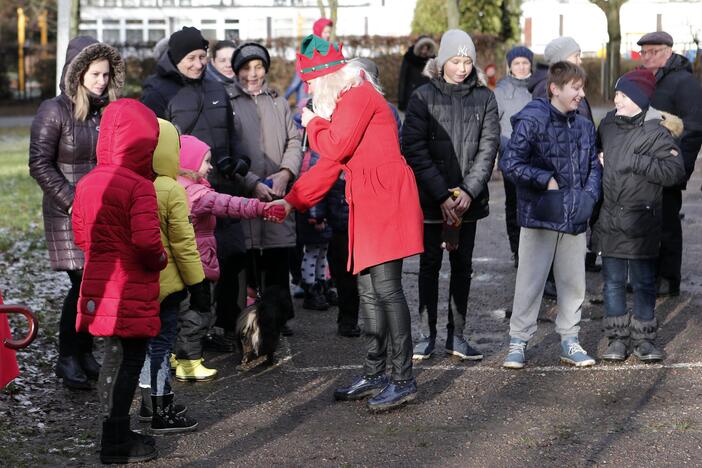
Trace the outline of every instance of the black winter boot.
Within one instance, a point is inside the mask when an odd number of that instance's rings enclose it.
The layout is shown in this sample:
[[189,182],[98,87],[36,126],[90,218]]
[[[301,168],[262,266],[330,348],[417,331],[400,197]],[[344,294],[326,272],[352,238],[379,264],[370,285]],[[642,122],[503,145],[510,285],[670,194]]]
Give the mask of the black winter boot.
[[321,283],[316,283],[312,286],[306,288],[305,296],[303,303],[303,308],[311,310],[326,311],[329,307],[327,300],[324,295],[323,288]]
[[92,352],[86,352],[78,355],[78,362],[88,378],[88,379],[96,381],[98,379],[101,367],[95,358]]
[[[141,394],[141,401],[140,410],[138,414],[138,418],[139,422],[151,422],[153,414],[153,408],[151,396],[151,387],[144,388],[139,386]],[[179,404],[174,405],[176,412],[176,414],[181,415],[187,411],[187,407],[183,405]]]
[[603,322],[605,335],[608,339],[608,348],[602,356],[602,359],[610,361],[624,361],[628,355],[628,349],[630,334],[629,328],[630,318],[629,313],[621,316],[609,316],[604,318]]
[[640,321],[634,317],[631,318],[631,333],[633,350],[633,354],[642,362],[656,362],[661,361],[664,357],[663,353],[654,344],[657,334],[658,323],[655,317],[651,320],[647,321]]
[[130,430],[128,417],[113,417],[104,419],[101,441],[100,458],[102,463],[106,464],[117,463],[121,464],[142,462],[151,460],[157,457],[157,451],[153,445],[149,445],[145,439],[134,433]]
[[324,296],[327,301],[329,306],[338,306],[339,302],[338,293],[336,288],[335,288],[332,280],[328,280],[324,282]]
[[62,378],[64,386],[73,390],[90,390],[91,388],[88,378],[79,361],[76,356],[59,356],[55,369],[56,376]]
[[151,428],[154,434],[169,434],[195,431],[199,423],[191,418],[183,414],[178,414],[173,403],[174,394],[172,393],[167,395],[151,397],[152,401],[153,413]]

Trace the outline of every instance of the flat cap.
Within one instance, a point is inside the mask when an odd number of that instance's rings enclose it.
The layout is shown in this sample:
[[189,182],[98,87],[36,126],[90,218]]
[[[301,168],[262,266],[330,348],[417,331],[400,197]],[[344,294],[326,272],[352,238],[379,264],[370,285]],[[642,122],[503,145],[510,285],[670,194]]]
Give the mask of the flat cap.
[[666,32],[662,31],[658,31],[654,32],[648,33],[641,37],[637,43],[637,44],[641,46],[646,45],[654,45],[663,44],[672,47],[674,43],[672,36]]

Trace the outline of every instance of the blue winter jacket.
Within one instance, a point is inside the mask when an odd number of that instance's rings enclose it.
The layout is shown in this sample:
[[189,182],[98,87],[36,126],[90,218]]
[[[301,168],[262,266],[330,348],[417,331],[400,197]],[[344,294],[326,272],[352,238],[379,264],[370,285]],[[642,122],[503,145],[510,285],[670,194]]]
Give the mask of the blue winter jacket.
[[[596,139],[595,128],[591,121],[574,112],[563,114],[544,99],[536,99],[525,106],[523,110],[512,117],[513,133],[503,156],[500,160],[500,168],[505,176],[517,186],[518,212],[518,222],[521,227],[546,229],[571,234],[578,234],[586,231],[589,217],[600,196],[602,170],[596,154]],[[558,184],[560,190],[547,190],[548,183],[552,176]]]

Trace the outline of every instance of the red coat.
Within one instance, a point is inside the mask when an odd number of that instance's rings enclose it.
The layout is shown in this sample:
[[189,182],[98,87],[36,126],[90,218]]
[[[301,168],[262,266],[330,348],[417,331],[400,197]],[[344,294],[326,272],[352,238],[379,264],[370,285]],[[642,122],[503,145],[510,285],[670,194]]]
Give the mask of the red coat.
[[77,331],[89,332],[95,336],[118,336],[128,338],[157,336],[159,330],[159,271],[167,266],[167,258],[161,242],[156,194],[152,181],[155,176],[152,167],[152,156],[158,140],[159,128],[155,114],[141,103],[130,99],[122,99],[108,105],[103,114],[97,145],[97,167],[77,183],[72,219],[76,243],[85,253],[85,265],[78,306]]
[[423,252],[423,216],[419,203],[418,192],[413,172],[400,152],[396,121],[386,101],[368,82],[349,90],[341,96],[330,121],[316,117],[308,123],[307,133],[311,148],[320,154],[320,161],[297,181],[285,199],[299,211],[305,211],[320,201],[333,185],[343,169],[346,176],[346,196],[349,206],[349,260],[347,268],[355,274],[368,267]]

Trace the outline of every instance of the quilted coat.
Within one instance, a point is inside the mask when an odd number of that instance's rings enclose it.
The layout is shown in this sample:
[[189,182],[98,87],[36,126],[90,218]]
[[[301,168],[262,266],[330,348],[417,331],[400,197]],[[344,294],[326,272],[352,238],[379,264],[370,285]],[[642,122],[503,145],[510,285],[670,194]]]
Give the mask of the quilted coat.
[[218,257],[220,244],[215,234],[220,235],[220,221],[231,219],[249,219],[262,216],[264,204],[256,199],[249,199],[217,192],[212,188],[208,180],[200,176],[198,172],[206,155],[210,150],[209,145],[192,136],[181,136],[180,162],[182,175],[178,179],[179,183],[184,186],[187,194],[199,251],[206,278],[212,281],[218,280],[220,273]]
[[682,121],[676,117],[650,108],[646,114],[642,113],[633,118],[618,116],[612,110],[599,125],[598,134],[604,156],[603,181],[603,202],[593,234],[593,241],[602,256],[633,259],[656,258],[659,254],[662,226],[662,187],[679,185],[686,177],[684,159],[674,139],[682,134]]
[[305,211],[320,201],[336,182],[342,169],[346,177],[346,197],[349,207],[349,260],[347,268],[355,274],[369,267],[423,252],[423,217],[419,202],[416,182],[413,173],[400,152],[396,120],[385,99],[368,82],[350,89],[341,95],[330,121],[317,116],[308,123],[307,132],[311,148],[321,155],[317,164],[295,182],[291,191],[285,198],[296,210]]
[[125,338],[154,337],[159,333],[159,273],[167,264],[167,257],[161,241],[156,195],[153,182],[152,156],[158,140],[159,128],[155,114],[139,102],[129,99],[120,99],[107,106],[103,115],[97,147],[97,166],[77,184],[72,216],[76,243],[85,253],[85,266],[78,305],[77,330],[97,336],[117,336]]
[[182,185],[177,182],[179,166],[179,154],[180,148],[178,131],[170,122],[158,118],[160,131],[158,143],[153,156],[153,169],[157,175],[154,185],[156,191],[161,239],[168,258],[168,264],[160,274],[160,287],[159,302],[171,294],[203,281],[205,277],[196,241],[193,225],[190,220],[188,197]]
[[489,213],[488,202],[489,198],[488,187],[499,145],[500,132],[497,102],[493,93],[487,86],[482,74],[475,68],[462,84],[449,84],[441,77],[433,59],[429,59],[426,71],[432,78],[430,82],[417,89],[410,98],[402,131],[402,151],[416,176],[424,216],[427,221],[439,222],[443,219],[440,206],[450,195],[449,188],[460,187],[473,199],[463,218],[466,222],[486,217]]
[[[588,220],[599,197],[602,169],[597,157],[594,124],[574,111],[563,114],[544,99],[535,99],[512,118],[513,133],[506,149],[500,160],[500,168],[505,176],[517,186],[517,212],[518,222],[521,227],[546,229],[571,234],[578,234],[586,231]],[[548,182],[552,177],[557,181],[560,190],[547,190]]]
[[95,59],[104,58],[109,60],[115,88],[120,89],[124,81],[124,64],[118,52],[108,45],[99,43],[91,37],[79,36],[70,41],[60,84],[61,94],[42,103],[32,123],[29,153],[29,174],[37,181],[43,192],[42,210],[45,234],[51,266],[54,270],[79,270],[83,268],[84,257],[82,251],[75,245],[70,214],[76,183],[96,165],[96,148],[102,110],[107,103],[106,98],[91,98],[90,112],[85,121],[75,120],[73,101],[83,73]]

